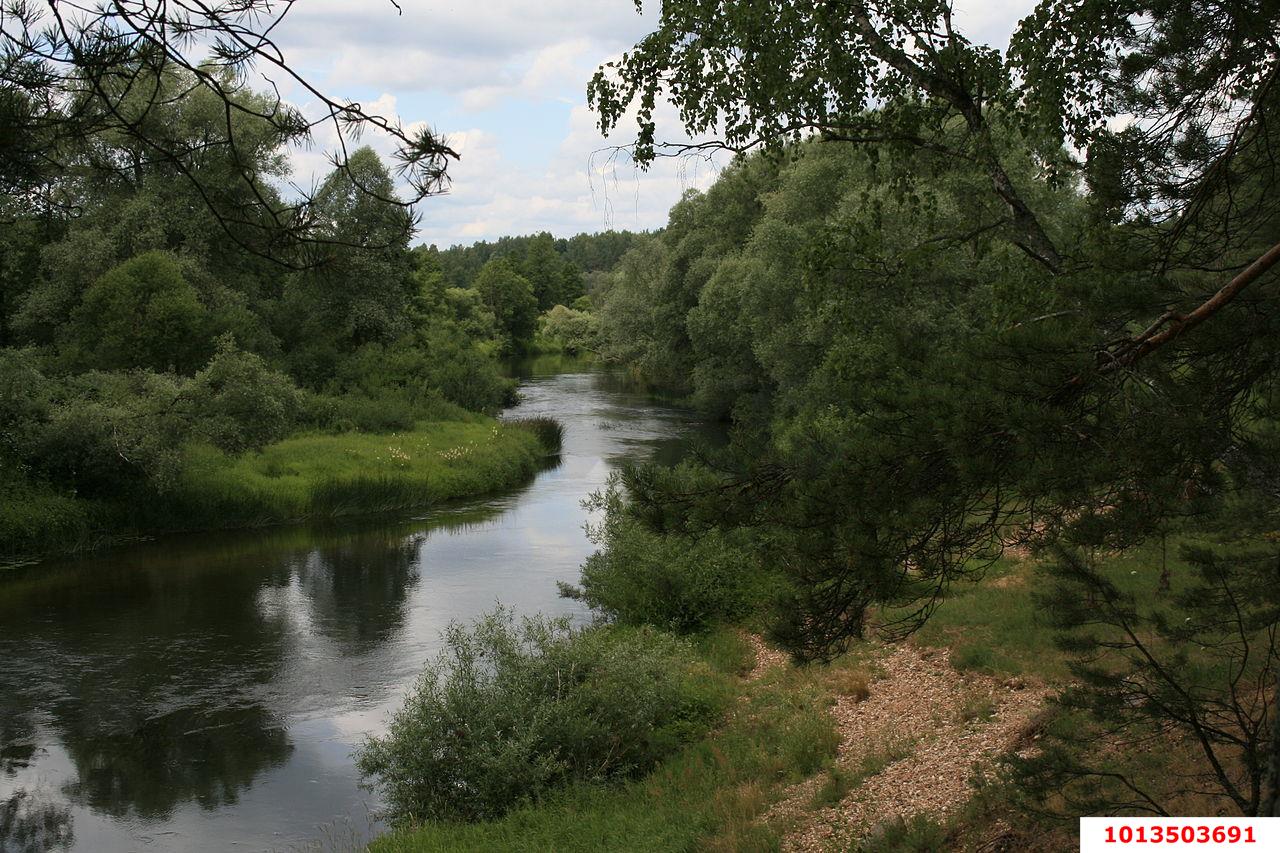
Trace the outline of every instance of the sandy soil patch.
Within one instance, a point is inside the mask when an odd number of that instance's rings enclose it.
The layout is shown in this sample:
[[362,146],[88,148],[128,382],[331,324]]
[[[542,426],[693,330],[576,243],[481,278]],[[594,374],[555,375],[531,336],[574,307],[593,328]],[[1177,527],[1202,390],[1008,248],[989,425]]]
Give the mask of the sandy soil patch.
[[970,783],[975,770],[991,769],[997,757],[1016,743],[1031,717],[1042,707],[1049,690],[1014,679],[1006,680],[960,672],[951,667],[947,649],[921,649],[905,644],[889,648],[878,663],[884,675],[871,683],[868,698],[840,697],[831,711],[842,735],[836,765],[846,775],[870,774],[834,804],[815,809],[814,800],[828,779],[825,773],[792,787],[764,818],[773,825],[788,828],[783,847],[788,851],[847,850],[885,821],[924,814],[940,819],[964,804],[972,794]]

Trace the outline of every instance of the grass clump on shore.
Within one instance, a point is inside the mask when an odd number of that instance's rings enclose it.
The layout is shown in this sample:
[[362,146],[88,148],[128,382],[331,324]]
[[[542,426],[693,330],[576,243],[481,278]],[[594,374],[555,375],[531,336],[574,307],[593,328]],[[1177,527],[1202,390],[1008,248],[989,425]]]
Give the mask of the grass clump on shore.
[[562,448],[564,433],[564,426],[558,421],[549,417],[530,417],[525,418],[506,420],[504,424],[514,428],[526,430],[536,436],[542,446],[551,454],[558,454]]
[[89,503],[41,486],[25,483],[0,483],[4,495],[0,502],[0,557],[36,554],[64,547],[69,543],[76,545],[89,541],[93,527],[93,508]]
[[194,521],[198,527],[263,524],[317,517],[330,517],[414,508],[517,486],[537,470],[545,451],[535,435],[484,419],[473,422],[443,422],[419,424],[415,430],[382,435],[357,433],[298,436],[267,446],[260,452],[233,457],[207,446],[193,447],[171,503],[178,516],[158,519],[177,527]]

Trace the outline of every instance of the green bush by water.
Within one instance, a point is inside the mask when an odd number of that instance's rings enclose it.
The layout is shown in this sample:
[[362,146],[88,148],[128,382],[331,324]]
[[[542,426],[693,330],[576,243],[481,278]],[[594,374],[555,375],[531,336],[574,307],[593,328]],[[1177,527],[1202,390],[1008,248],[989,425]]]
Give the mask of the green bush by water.
[[649,630],[594,628],[575,631],[567,621],[536,617],[516,621],[510,612],[500,609],[467,628],[455,624],[446,631],[446,650],[429,666],[385,737],[368,740],[357,755],[357,765],[383,795],[394,823],[404,825],[427,820],[471,821],[498,818],[519,805],[538,800],[571,785],[629,778],[650,770],[658,761],[703,734],[724,707],[724,690],[709,668],[695,666],[690,647],[670,636]]
[[776,588],[777,579],[765,572],[750,549],[737,544],[729,535],[713,530],[698,538],[654,533],[632,518],[625,518],[616,507],[607,509],[608,517],[596,535],[600,549],[584,563],[579,586],[561,585],[562,594],[582,601],[612,620],[631,625],[649,624],[682,632],[700,631],[719,622],[741,620],[765,607]]
[[779,790],[810,775],[833,757],[840,738],[826,709],[828,699],[803,670],[783,669],[748,684],[731,678],[742,670],[745,654],[740,635],[729,629],[719,629],[696,639],[700,657],[719,659],[724,669],[707,669],[705,677],[742,691],[733,701],[733,712],[701,738],[665,758],[644,776],[609,785],[576,783],[519,806],[498,819],[477,822],[431,821],[377,838],[369,847],[375,853],[407,853],[411,851],[556,851],[560,853],[625,850],[640,853],[666,853],[679,850],[768,851],[779,850],[780,838],[760,819]]

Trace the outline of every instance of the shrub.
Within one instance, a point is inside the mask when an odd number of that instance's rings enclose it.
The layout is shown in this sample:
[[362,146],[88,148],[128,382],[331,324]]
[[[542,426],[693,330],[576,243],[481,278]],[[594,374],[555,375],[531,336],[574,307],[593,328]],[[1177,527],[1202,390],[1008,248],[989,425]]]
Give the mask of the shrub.
[[217,352],[206,367],[197,374],[186,395],[198,435],[223,450],[234,452],[260,448],[285,436],[296,423],[301,405],[299,391],[287,376],[269,368],[261,357],[238,349],[231,337],[219,339]]
[[443,400],[476,412],[495,412],[510,400],[514,383],[500,376],[496,362],[463,336],[455,326],[441,320],[389,345],[368,344],[338,363],[336,377],[329,390],[340,394],[361,396],[408,413],[408,419],[422,419]]
[[651,624],[683,632],[701,630],[717,622],[739,619],[762,607],[772,595],[773,584],[770,576],[758,565],[751,552],[731,534],[712,529],[695,536],[671,532],[660,534],[632,514],[612,487],[598,500],[606,515],[603,523],[589,532],[600,549],[584,562],[579,587],[561,585],[561,592],[626,625]]
[[496,319],[504,354],[517,354],[525,351],[537,328],[538,304],[531,284],[507,258],[496,258],[487,262],[478,273],[472,285],[484,304]]
[[0,561],[5,557],[35,554],[47,549],[72,547],[88,539],[91,529],[89,507],[83,502],[59,493],[46,486],[10,480],[0,475]]
[[908,819],[898,816],[874,826],[868,836],[854,848],[859,853],[926,853],[946,849],[950,846],[945,828],[926,815],[917,815]]
[[144,485],[157,492],[164,492],[175,482],[181,467],[181,449],[191,431],[190,418],[180,409],[187,381],[175,376],[141,371],[130,374],[89,372],[68,381],[67,398],[51,409],[49,421],[31,451],[30,467],[50,482],[69,485],[81,497],[104,497],[131,494]]
[[419,333],[418,351],[424,355],[418,375],[416,402],[420,405],[435,392],[447,400],[472,411],[492,413],[513,402],[515,382],[500,375],[496,361],[480,349],[453,324],[438,322]]
[[400,824],[430,820],[479,820],[497,817],[514,807],[573,782],[597,782],[639,775],[683,744],[703,734],[724,702],[705,671],[701,680],[695,674],[687,647],[673,638],[653,632],[596,628],[575,631],[566,619],[528,618],[516,622],[510,611],[501,609],[480,619],[471,630],[454,624],[445,633],[445,650],[428,669],[393,720],[387,736],[368,740],[356,755],[359,768],[384,795],[392,819]]
[[0,481],[20,476],[31,449],[43,429],[48,417],[53,386],[39,370],[34,358],[29,352],[0,349]]
[[541,346],[551,349],[561,349],[570,354],[594,350],[597,344],[598,331],[595,316],[588,311],[577,310],[557,304],[538,318],[538,339]]
[[391,391],[382,391],[369,394],[355,392],[329,398],[330,419],[326,426],[341,432],[387,433],[412,430],[416,422],[416,412],[404,396]]

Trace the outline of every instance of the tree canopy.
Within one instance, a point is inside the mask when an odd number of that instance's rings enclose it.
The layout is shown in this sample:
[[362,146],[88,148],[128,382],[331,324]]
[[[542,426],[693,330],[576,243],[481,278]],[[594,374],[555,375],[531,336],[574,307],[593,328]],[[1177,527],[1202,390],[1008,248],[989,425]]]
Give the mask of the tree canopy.
[[[271,35],[294,5],[267,2],[145,2],[99,5],[34,4],[23,0],[3,0],[0,20],[0,194],[33,207],[76,211],[85,182],[138,181],[144,173],[162,170],[174,174],[212,215],[218,227],[249,250],[292,265],[306,264],[315,213],[309,192],[296,184],[283,196],[264,177],[284,178],[280,145],[310,143],[317,128],[324,127],[338,139],[330,157],[335,168],[365,193],[403,208],[445,188],[447,163],[458,155],[430,129],[407,130],[394,119],[372,113],[359,104],[325,94],[290,65]],[[377,132],[392,140],[397,171],[410,191],[403,201],[375,184],[364,184],[351,159],[362,130]],[[255,75],[296,85],[321,107],[309,117],[274,93],[254,92],[250,84]],[[277,156],[273,169],[260,169],[264,151]]]
[[[1127,808],[1161,815],[1188,785],[1245,814],[1274,814],[1280,783],[1275,603],[1257,574],[1276,562],[1276,354],[1280,211],[1276,168],[1280,7],[1268,4],[1044,0],[1016,27],[1006,52],[976,42],[962,32],[947,0],[887,0],[811,4],[675,0],[661,4],[655,31],[594,77],[587,91],[605,133],[635,119],[629,150],[638,163],[715,147],[738,154],[714,186],[677,204],[664,231],[624,256],[600,301],[601,351],[733,423],[731,446],[675,470],[638,466],[621,479],[630,500],[609,502],[615,532],[577,593],[605,612],[622,615],[662,578],[629,573],[621,554],[689,553],[721,539],[779,569],[782,588],[772,603],[774,636],[801,658],[828,658],[868,631],[899,638],[923,625],[957,581],[979,577],[1014,544],[1040,548],[1056,585],[1044,604],[1078,680],[1059,700],[1069,718],[1018,771],[1028,790],[1077,812]],[[1189,780],[1151,779],[1087,746],[1091,735],[1137,743],[1172,732],[1188,740],[1202,761]],[[1111,556],[1173,535],[1193,577],[1163,581],[1144,598],[1118,588],[1100,569]],[[655,122],[660,99],[671,100],[696,144],[664,144]]]

